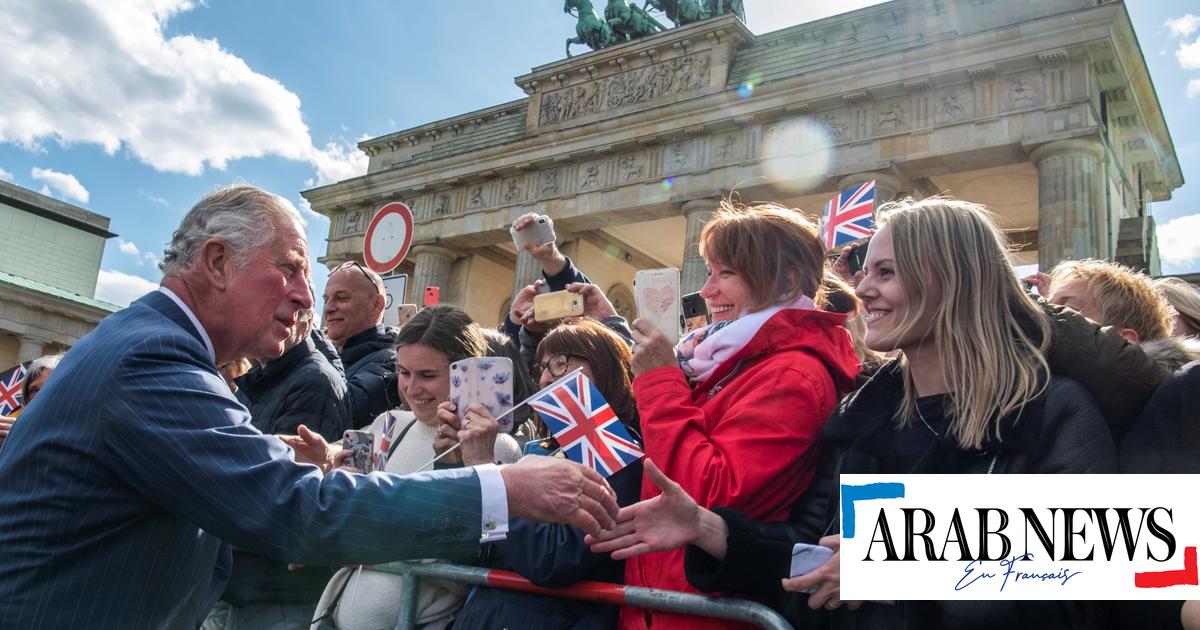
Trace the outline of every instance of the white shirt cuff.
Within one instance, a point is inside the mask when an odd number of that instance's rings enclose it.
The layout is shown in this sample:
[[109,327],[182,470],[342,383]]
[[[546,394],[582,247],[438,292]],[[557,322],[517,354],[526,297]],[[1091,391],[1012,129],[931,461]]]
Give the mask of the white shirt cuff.
[[507,494],[506,487],[498,466],[494,464],[486,464],[474,467],[478,475],[480,486],[482,502],[481,517],[481,542],[493,542],[505,539],[509,530]]

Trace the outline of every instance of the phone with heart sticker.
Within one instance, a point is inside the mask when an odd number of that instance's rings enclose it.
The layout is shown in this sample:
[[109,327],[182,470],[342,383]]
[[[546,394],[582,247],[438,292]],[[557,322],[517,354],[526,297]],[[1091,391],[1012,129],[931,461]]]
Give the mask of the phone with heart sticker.
[[680,335],[681,322],[680,311],[680,274],[677,268],[640,270],[634,276],[634,293],[639,318],[650,322],[662,332],[672,344],[678,343]]

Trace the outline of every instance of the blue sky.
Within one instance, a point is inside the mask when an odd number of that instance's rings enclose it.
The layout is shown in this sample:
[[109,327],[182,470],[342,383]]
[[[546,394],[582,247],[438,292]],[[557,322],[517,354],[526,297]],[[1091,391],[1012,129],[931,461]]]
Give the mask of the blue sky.
[[[365,159],[353,145],[360,140],[523,97],[512,79],[536,66],[563,58],[564,38],[573,34],[574,20],[560,12],[560,0],[425,2],[385,0],[209,0],[204,4],[185,0],[0,0],[0,48],[6,55],[0,77],[0,178],[112,217],[111,230],[121,236],[107,243],[97,297],[123,304],[158,283],[157,257],[184,212],[204,193],[226,183],[247,182],[277,192],[299,206],[307,221],[313,260],[323,252],[328,221],[303,207],[298,192],[365,172]],[[1171,201],[1155,205],[1166,272],[1200,271],[1200,82],[1200,6],[1193,0],[1132,1],[1129,8],[1188,182]],[[750,29],[759,34],[876,3],[870,1],[745,0]]]

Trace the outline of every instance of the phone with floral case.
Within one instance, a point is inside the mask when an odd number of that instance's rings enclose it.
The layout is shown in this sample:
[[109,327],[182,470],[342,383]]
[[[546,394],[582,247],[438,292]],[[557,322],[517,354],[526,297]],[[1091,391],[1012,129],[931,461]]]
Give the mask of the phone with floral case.
[[678,269],[672,268],[640,270],[634,276],[634,294],[639,318],[650,322],[662,332],[672,344],[678,343],[680,335],[680,275]]
[[345,463],[365,473],[370,473],[373,469],[374,434],[368,431],[354,430],[346,430],[343,435],[342,448],[351,451],[352,455]]
[[469,405],[478,403],[483,405],[499,423],[501,432],[508,432],[512,429],[513,419],[511,412],[513,402],[513,365],[510,359],[502,357],[474,357],[454,362],[450,366],[450,392],[449,401],[454,404],[460,417]]

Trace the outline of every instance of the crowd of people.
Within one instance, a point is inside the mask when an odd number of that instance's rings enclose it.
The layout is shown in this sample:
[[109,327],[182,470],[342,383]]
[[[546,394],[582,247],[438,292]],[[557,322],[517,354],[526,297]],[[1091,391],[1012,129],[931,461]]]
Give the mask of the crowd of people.
[[[1019,474],[1024,473],[1194,473],[1200,425],[1200,290],[1176,279],[1152,280],[1142,273],[1103,260],[1067,261],[1047,273],[1018,279],[1003,234],[985,207],[952,199],[901,200],[880,207],[861,271],[848,273],[854,245],[831,258],[803,212],[770,204],[721,206],[698,238],[709,276],[700,290],[710,321],[674,341],[649,321],[622,319],[604,294],[553,242],[523,246],[542,267],[542,278],[517,292],[500,330],[485,329],[457,306],[427,306],[397,330],[382,325],[386,296],[380,275],[352,261],[336,267],[327,278],[320,326],[297,219],[267,193],[241,186],[208,196],[185,218],[167,254],[163,287],[109,320],[68,354],[35,403],[0,436],[0,475],[29,486],[0,497],[0,624],[186,627],[371,629],[394,626],[400,612],[401,578],[369,566],[389,559],[434,558],[514,571],[540,587],[591,581],[750,598],[778,608],[797,628],[1200,627],[1191,602],[842,602],[839,587],[838,476],[843,473]],[[592,381],[647,457],[607,477],[563,461],[560,446],[535,412],[518,408],[510,432],[481,404],[458,409],[450,398],[450,363],[485,356],[512,358],[518,402],[577,368]],[[414,619],[420,628],[722,628],[730,622],[426,579],[420,585]],[[579,294],[584,316],[547,323],[534,317],[533,300],[545,288]],[[805,576],[790,577],[791,546],[800,541],[832,548],[833,558]],[[338,440],[357,428],[373,434],[373,474],[356,468]],[[105,585],[116,565],[164,582],[142,592]],[[74,449],[68,475],[47,452],[65,444]],[[81,614],[80,591],[100,590],[84,599],[106,612]],[[519,232],[536,219],[525,214],[512,225]],[[167,539],[176,547],[140,549]]]

